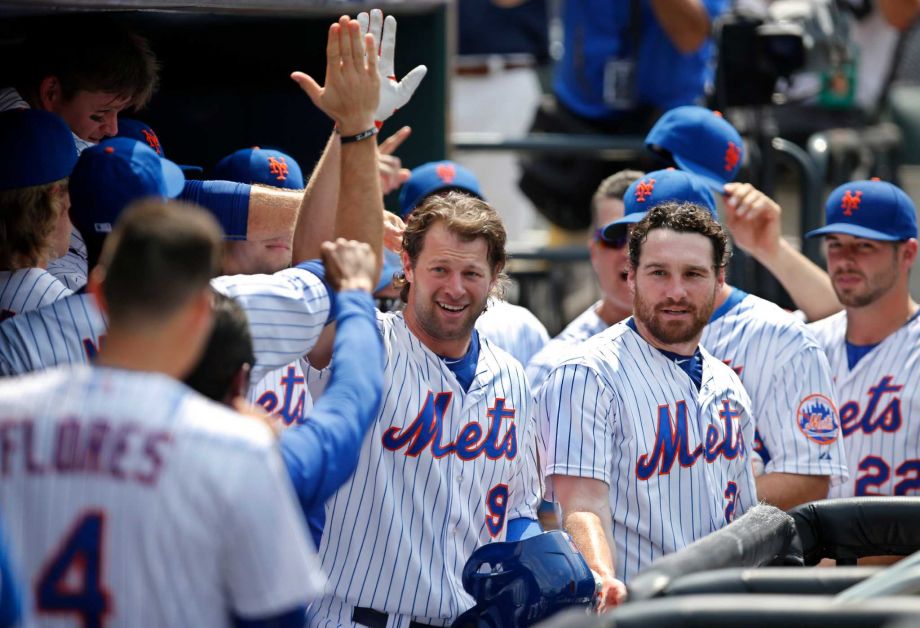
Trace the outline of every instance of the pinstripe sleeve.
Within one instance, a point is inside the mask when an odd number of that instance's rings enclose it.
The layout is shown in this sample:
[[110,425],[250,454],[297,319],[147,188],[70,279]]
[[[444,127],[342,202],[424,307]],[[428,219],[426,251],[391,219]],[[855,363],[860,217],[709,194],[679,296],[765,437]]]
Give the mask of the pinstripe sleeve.
[[522,410],[527,413],[521,415],[525,420],[520,423],[521,431],[518,436],[518,466],[510,486],[510,505],[507,517],[510,520],[521,517],[531,519],[537,519],[537,509],[542,498],[543,490],[543,485],[537,452],[537,429],[528,387],[524,381],[525,398],[529,401]]
[[[771,456],[765,471],[813,475],[827,475],[831,477],[831,484],[836,485],[846,480],[848,476],[843,440],[839,428],[840,423],[829,364],[825,354],[814,345],[796,352],[777,372],[760,410],[760,415],[756,417],[758,430]],[[831,414],[834,426],[833,434],[820,433],[808,426],[808,412],[818,407]]]
[[597,479],[610,484],[611,476],[613,446],[611,425],[613,418],[614,397],[610,388],[604,385],[596,371],[583,364],[565,362],[551,372],[538,396],[536,415],[540,431],[540,454],[546,478],[554,474]]
[[212,280],[212,288],[235,299],[245,311],[249,322],[256,362],[251,375],[252,381],[259,381],[269,372],[299,359],[312,349],[319,335],[329,318],[331,306],[329,293],[322,279],[304,268],[291,268],[271,275],[242,275],[218,277]]

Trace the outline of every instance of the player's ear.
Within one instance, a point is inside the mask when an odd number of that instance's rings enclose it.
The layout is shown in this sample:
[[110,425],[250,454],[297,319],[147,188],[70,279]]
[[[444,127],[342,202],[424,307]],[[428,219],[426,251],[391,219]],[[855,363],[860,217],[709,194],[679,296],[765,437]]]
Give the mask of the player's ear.
[[240,365],[232,378],[229,391],[226,399],[231,400],[235,398],[246,398],[246,393],[249,387],[251,365],[245,362]]
[[401,260],[406,281],[412,284],[413,280],[413,271],[408,253],[404,249],[400,253]]
[[918,239],[911,238],[903,243],[901,246],[902,252],[902,258],[907,271],[913,266],[913,265],[917,258],[918,252]]
[[56,76],[48,76],[43,79],[39,86],[39,99],[42,110],[53,110],[55,106],[63,101],[63,94],[60,82]]
[[100,310],[108,315],[108,305],[104,293],[103,288],[106,272],[102,266],[97,265],[93,268],[88,277],[86,291],[94,297]]
[[721,289],[725,282],[725,267],[723,266],[716,269],[717,289]]

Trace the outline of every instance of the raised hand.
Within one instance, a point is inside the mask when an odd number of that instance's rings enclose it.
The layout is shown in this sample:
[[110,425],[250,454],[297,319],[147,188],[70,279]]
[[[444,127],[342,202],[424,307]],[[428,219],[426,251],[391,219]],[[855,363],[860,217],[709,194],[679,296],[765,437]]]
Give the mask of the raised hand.
[[325,83],[322,87],[311,77],[301,72],[295,72],[290,76],[308,95],[315,105],[334,120],[343,136],[355,135],[372,127],[380,100],[380,81],[377,65],[377,42],[371,34],[362,35],[359,22],[343,15],[338,21],[330,26],[327,41],[327,58]]
[[384,20],[382,10],[374,9],[369,13],[361,12],[357,17],[362,33],[371,33],[376,41],[380,43],[378,70],[380,78],[380,99],[375,120],[378,127],[397,110],[409,101],[427,72],[427,67],[421,64],[412,70],[399,82],[395,75],[395,54],[397,23],[393,15],[388,15]]

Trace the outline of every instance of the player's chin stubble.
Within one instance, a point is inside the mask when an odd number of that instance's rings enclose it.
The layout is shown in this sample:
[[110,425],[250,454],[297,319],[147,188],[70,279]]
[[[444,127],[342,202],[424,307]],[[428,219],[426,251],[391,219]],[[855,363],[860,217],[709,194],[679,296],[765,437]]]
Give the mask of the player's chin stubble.
[[714,297],[700,309],[686,302],[678,305],[690,308],[692,318],[687,322],[674,321],[670,323],[664,323],[657,312],[658,308],[677,304],[670,302],[657,305],[648,304],[637,292],[634,299],[634,313],[636,317],[656,340],[663,344],[678,344],[692,341],[697,337],[708,322],[713,310]]

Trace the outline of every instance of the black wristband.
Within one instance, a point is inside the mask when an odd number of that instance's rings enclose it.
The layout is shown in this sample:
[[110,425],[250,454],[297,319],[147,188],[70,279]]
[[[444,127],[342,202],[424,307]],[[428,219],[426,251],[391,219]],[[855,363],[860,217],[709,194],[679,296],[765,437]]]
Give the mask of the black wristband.
[[349,136],[340,136],[340,140],[342,144],[352,143],[360,141],[376,135],[378,132],[377,126],[374,126],[355,135]]

